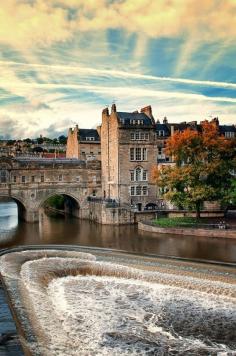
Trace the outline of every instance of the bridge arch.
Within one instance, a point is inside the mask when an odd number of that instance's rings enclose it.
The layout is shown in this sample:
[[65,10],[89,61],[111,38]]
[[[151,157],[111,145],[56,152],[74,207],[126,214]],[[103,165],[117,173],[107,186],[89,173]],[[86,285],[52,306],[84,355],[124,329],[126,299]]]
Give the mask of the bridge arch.
[[17,206],[18,218],[18,219],[25,220],[26,220],[27,208],[25,202],[20,198],[13,195],[0,195],[1,198],[5,198],[15,202]]
[[41,208],[45,207],[45,205],[50,198],[57,196],[63,196],[64,200],[64,205],[63,209],[58,209],[60,210],[64,210],[65,213],[72,216],[79,217],[79,211],[81,207],[81,203],[79,199],[74,195],[65,191],[66,192],[62,192],[55,191],[46,195],[43,198],[40,202],[38,206],[38,210]]

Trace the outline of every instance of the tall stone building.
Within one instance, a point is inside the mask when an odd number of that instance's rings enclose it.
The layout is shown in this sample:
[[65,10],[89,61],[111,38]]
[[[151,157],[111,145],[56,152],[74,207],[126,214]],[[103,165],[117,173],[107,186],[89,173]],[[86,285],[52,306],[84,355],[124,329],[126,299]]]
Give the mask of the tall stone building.
[[140,211],[149,204],[155,204],[156,198],[156,187],[150,180],[152,166],[155,164],[157,155],[155,123],[150,106],[143,108],[140,113],[136,111],[132,113],[124,112],[117,112],[115,104],[113,104],[110,115],[107,108],[103,110],[102,116],[101,137],[101,144],[102,182],[103,196],[117,200],[123,204],[135,207]]

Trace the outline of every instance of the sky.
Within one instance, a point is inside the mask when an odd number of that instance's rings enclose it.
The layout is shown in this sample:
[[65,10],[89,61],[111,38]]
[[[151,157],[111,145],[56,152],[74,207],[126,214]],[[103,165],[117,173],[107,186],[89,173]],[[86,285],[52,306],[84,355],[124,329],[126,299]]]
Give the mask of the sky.
[[161,120],[166,116],[169,122],[175,122],[210,119],[217,116],[222,124],[236,124],[236,0],[33,0],[8,0],[0,2],[0,138],[21,138],[43,136],[56,137],[67,132],[68,128],[77,124],[82,128],[93,128],[101,123],[101,113],[103,108],[115,102],[118,110],[132,112],[148,105],[152,106],[155,119]]

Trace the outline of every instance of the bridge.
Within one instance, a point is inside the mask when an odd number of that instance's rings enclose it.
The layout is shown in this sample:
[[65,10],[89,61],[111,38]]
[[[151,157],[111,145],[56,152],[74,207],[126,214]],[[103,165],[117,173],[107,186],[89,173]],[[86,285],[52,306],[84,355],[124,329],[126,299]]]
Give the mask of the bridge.
[[65,198],[65,210],[74,216],[81,218],[88,218],[88,197],[95,196],[101,196],[101,165],[100,161],[93,160],[89,161],[83,161],[76,159],[51,159],[29,158],[18,158],[0,157],[0,197],[12,198],[17,204],[19,218],[29,222],[35,222],[39,220],[39,211],[49,197],[56,195],[63,195]]

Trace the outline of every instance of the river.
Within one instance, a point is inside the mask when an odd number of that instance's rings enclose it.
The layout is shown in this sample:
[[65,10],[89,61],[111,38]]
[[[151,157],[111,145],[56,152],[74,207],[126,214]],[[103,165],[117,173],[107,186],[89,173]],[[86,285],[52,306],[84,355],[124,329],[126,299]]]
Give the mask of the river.
[[101,247],[127,251],[142,254],[149,254],[180,257],[184,258],[209,260],[225,262],[236,262],[236,240],[200,237],[161,235],[138,231],[137,226],[122,226],[118,227],[106,226],[84,220],[80,220],[72,217],[65,216],[54,217],[46,215],[43,209],[40,213],[40,219],[39,223],[30,224],[22,221],[18,221],[16,204],[13,201],[0,203],[0,249],[23,245],[60,244],[70,244],[86,246]]

